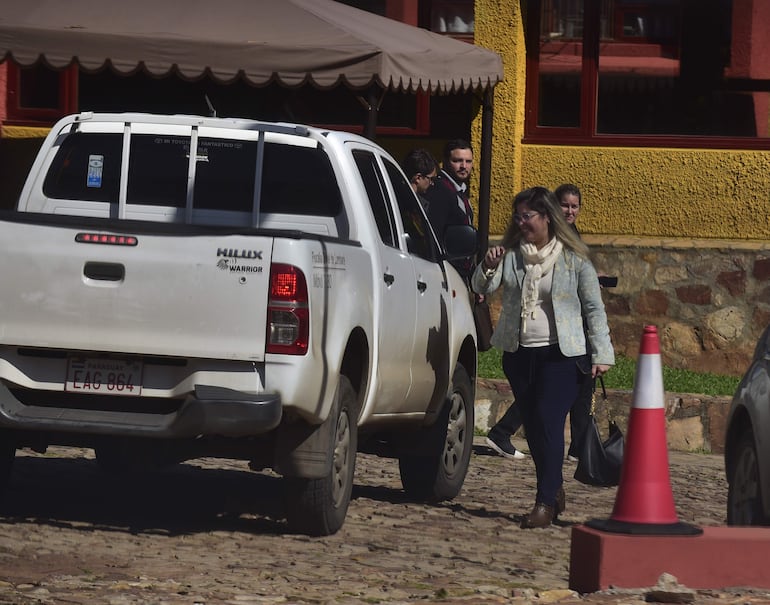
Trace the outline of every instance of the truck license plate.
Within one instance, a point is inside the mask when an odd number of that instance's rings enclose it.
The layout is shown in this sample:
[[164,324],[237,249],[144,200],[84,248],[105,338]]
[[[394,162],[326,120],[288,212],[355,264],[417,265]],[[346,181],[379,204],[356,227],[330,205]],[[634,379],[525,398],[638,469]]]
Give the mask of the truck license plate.
[[136,396],[141,394],[142,375],[143,365],[141,361],[130,361],[115,359],[81,358],[70,358],[69,363],[65,391],[87,394],[94,394]]

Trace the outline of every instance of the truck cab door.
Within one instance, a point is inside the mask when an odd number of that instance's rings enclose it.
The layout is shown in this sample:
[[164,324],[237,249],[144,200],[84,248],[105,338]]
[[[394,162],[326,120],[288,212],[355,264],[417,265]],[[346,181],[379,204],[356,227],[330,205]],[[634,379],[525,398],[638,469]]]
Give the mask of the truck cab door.
[[368,198],[378,233],[372,237],[376,248],[373,252],[373,285],[376,291],[373,302],[373,321],[377,342],[373,370],[376,374],[375,415],[399,413],[407,410],[406,402],[411,389],[412,379],[410,364],[412,356],[417,308],[417,291],[415,271],[410,255],[401,249],[399,232],[384,177],[375,153],[367,149],[354,149],[353,155]]
[[411,379],[411,388],[404,403],[405,411],[422,412],[429,408],[434,409],[444,398],[449,387],[450,366],[449,351],[451,301],[445,270],[440,258],[440,249],[426,217],[414,192],[400,169],[387,158],[382,158],[403,231],[402,246],[408,254],[415,272],[416,304],[415,327],[410,365]]

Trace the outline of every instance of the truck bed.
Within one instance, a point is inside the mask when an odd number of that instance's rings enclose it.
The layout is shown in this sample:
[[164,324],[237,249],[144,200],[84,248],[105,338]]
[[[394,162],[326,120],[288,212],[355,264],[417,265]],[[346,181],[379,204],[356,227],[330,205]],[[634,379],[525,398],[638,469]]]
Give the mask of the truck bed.
[[259,361],[264,359],[267,300],[272,238],[233,233],[181,234],[174,236],[141,231],[97,229],[87,223],[63,226],[61,220],[56,227],[34,222],[17,222],[4,230],[5,268],[5,287],[3,311],[0,315],[0,334],[5,345],[75,350]]

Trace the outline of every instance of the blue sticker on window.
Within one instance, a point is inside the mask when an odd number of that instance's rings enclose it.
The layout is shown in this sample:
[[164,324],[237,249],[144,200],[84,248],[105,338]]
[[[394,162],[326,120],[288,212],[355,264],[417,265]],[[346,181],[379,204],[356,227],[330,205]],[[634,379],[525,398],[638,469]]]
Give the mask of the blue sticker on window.
[[104,155],[89,155],[88,166],[87,187],[92,188],[101,188],[102,184],[102,179],[104,159]]

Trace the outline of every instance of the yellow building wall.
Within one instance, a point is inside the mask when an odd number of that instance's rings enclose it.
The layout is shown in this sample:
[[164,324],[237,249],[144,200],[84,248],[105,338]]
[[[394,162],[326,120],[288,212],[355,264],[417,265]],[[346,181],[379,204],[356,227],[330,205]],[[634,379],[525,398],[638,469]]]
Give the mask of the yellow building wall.
[[[522,144],[524,127],[526,54],[522,22],[522,4],[526,8],[526,0],[476,0],[475,43],[498,52],[504,61],[504,81],[495,87],[490,212],[490,235],[502,234],[510,216],[512,199],[519,190],[537,185],[553,188],[564,182],[574,182],[583,191],[585,206],[579,220],[581,233],[616,235],[729,239],[770,239],[770,151],[643,148],[619,148]],[[480,113],[473,126],[473,142],[476,153],[480,152],[481,120]]]
[[[503,62],[504,80],[495,87],[492,152],[490,207],[490,234],[501,234],[510,216],[510,201],[521,188],[522,178],[522,155],[523,147],[520,142],[524,134],[525,72],[525,62],[526,54],[520,2],[516,0],[475,0],[475,43],[498,52]],[[475,157],[480,159],[481,123],[481,112],[478,112],[471,131]],[[479,166],[478,162],[473,174],[473,191],[478,191]]]
[[[709,150],[546,146],[524,145],[522,156],[522,188],[538,185],[554,188],[565,181],[578,184],[583,194],[584,207],[579,219],[581,233],[645,236],[731,239],[770,239],[770,152]],[[504,223],[496,223],[490,230],[494,232],[504,228]]]

